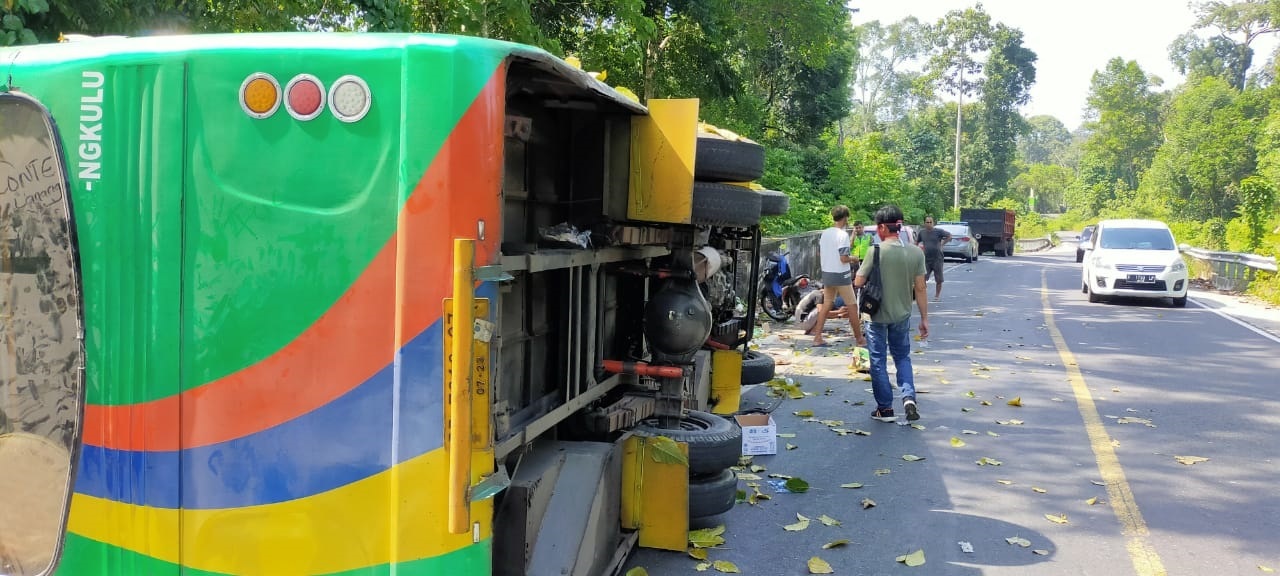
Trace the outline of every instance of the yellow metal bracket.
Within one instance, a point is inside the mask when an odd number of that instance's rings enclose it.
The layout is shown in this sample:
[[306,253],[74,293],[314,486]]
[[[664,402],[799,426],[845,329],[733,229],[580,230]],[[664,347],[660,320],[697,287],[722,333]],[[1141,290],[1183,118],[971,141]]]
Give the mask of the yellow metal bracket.
[[[650,443],[656,439],[632,435],[623,440],[622,499],[621,524],[624,529],[639,530],[639,545],[643,547],[677,551],[685,551],[688,538],[689,504],[688,466],[683,464],[659,462],[651,452]],[[687,459],[688,445],[684,443],[675,443]]]
[[692,192],[696,152],[699,99],[655,100],[648,101],[649,115],[632,117],[628,219],[640,221],[686,224],[691,223],[692,209]]
[[711,384],[711,397],[714,402],[711,412],[722,415],[735,414],[740,408],[740,401],[742,381],[742,353],[736,350],[717,350],[713,352],[712,361]]

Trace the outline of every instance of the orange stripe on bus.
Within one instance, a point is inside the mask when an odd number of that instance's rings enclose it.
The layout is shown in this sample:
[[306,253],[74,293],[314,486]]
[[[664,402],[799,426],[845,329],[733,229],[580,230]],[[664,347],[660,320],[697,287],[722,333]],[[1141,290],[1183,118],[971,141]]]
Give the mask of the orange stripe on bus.
[[[498,69],[454,129],[411,194],[398,220],[399,229],[334,306],[292,342],[262,361],[230,375],[172,397],[131,405],[86,405],[84,443],[116,450],[164,451],[215,444],[249,435],[306,414],[347,392],[393,361],[399,347],[441,317],[441,301],[450,295],[451,243],[453,237],[478,238],[478,222],[483,220],[489,232],[477,245],[476,266],[495,263],[500,233],[499,206],[505,96],[505,64]],[[402,285],[397,287],[397,266],[401,266]],[[390,327],[401,326],[399,342]]]

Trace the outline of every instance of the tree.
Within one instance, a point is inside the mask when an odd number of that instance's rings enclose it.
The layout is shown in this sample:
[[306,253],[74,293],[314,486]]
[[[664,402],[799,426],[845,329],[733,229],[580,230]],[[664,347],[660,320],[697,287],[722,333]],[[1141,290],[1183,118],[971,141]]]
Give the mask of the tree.
[[986,188],[999,191],[1006,190],[1013,175],[1017,140],[1027,127],[1017,108],[1029,101],[1029,89],[1035,81],[1036,71],[1035,66],[1036,54],[1022,45],[1022,31],[999,24],[994,28],[992,47],[985,66],[986,78],[982,85],[982,133],[991,161],[990,170],[981,175]]
[[1119,180],[1129,190],[1136,189],[1142,172],[1149,166],[1160,140],[1160,97],[1152,92],[1152,88],[1159,85],[1159,80],[1144,73],[1136,62],[1113,58],[1103,71],[1094,72],[1087,100],[1086,126],[1092,133],[1083,146],[1080,177],[1084,186],[1099,190],[1098,186],[1109,187]]
[[1256,154],[1254,150],[1254,128],[1237,102],[1239,93],[1221,78],[1209,77],[1186,83],[1173,99],[1164,128],[1164,143],[1160,146],[1151,168],[1142,181],[1142,190],[1164,195],[1170,198],[1175,217],[1201,221],[1213,218],[1231,218],[1238,202],[1240,182],[1254,171]]
[[1028,127],[1018,139],[1018,150],[1023,163],[1034,164],[1061,163],[1067,149],[1071,145],[1072,137],[1062,122],[1053,116],[1045,115],[1030,116],[1026,121]]
[[884,123],[903,117],[912,104],[933,99],[931,89],[927,95],[921,95],[917,90],[920,73],[901,69],[904,64],[927,52],[930,41],[927,36],[927,27],[912,16],[898,22],[883,27],[878,20],[863,24],[856,29],[859,49],[859,59],[853,75],[854,122],[859,134],[864,134],[881,129]]
[[990,17],[979,4],[972,8],[951,11],[939,21],[934,32],[936,51],[929,64],[930,74],[943,90],[959,97],[960,105],[956,109],[954,196],[953,203],[957,209],[960,205],[960,180],[963,100],[965,96],[973,94],[978,87],[983,66],[976,56],[992,48]]
[[1036,199],[1035,206],[1038,212],[1047,213],[1058,212],[1065,203],[1067,192],[1074,184],[1075,176],[1072,170],[1064,166],[1053,164],[1031,164],[1026,171],[1016,177],[1010,186],[1014,195],[1020,202],[1027,203],[1033,191]]

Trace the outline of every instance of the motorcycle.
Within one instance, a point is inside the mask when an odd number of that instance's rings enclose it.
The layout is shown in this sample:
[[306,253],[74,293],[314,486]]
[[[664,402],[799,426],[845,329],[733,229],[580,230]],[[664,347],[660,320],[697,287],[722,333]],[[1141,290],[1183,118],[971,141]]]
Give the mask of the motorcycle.
[[762,310],[773,320],[784,321],[790,319],[803,296],[813,289],[809,275],[792,276],[788,258],[788,252],[770,254],[761,278],[759,290],[759,303]]

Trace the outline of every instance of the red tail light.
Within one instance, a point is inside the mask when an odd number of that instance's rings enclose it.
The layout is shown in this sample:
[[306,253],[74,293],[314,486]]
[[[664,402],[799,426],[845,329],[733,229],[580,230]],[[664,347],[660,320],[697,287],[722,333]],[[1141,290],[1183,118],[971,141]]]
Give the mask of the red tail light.
[[966,242],[970,241],[970,238],[966,236],[963,236],[958,238],[958,240],[962,242]]

